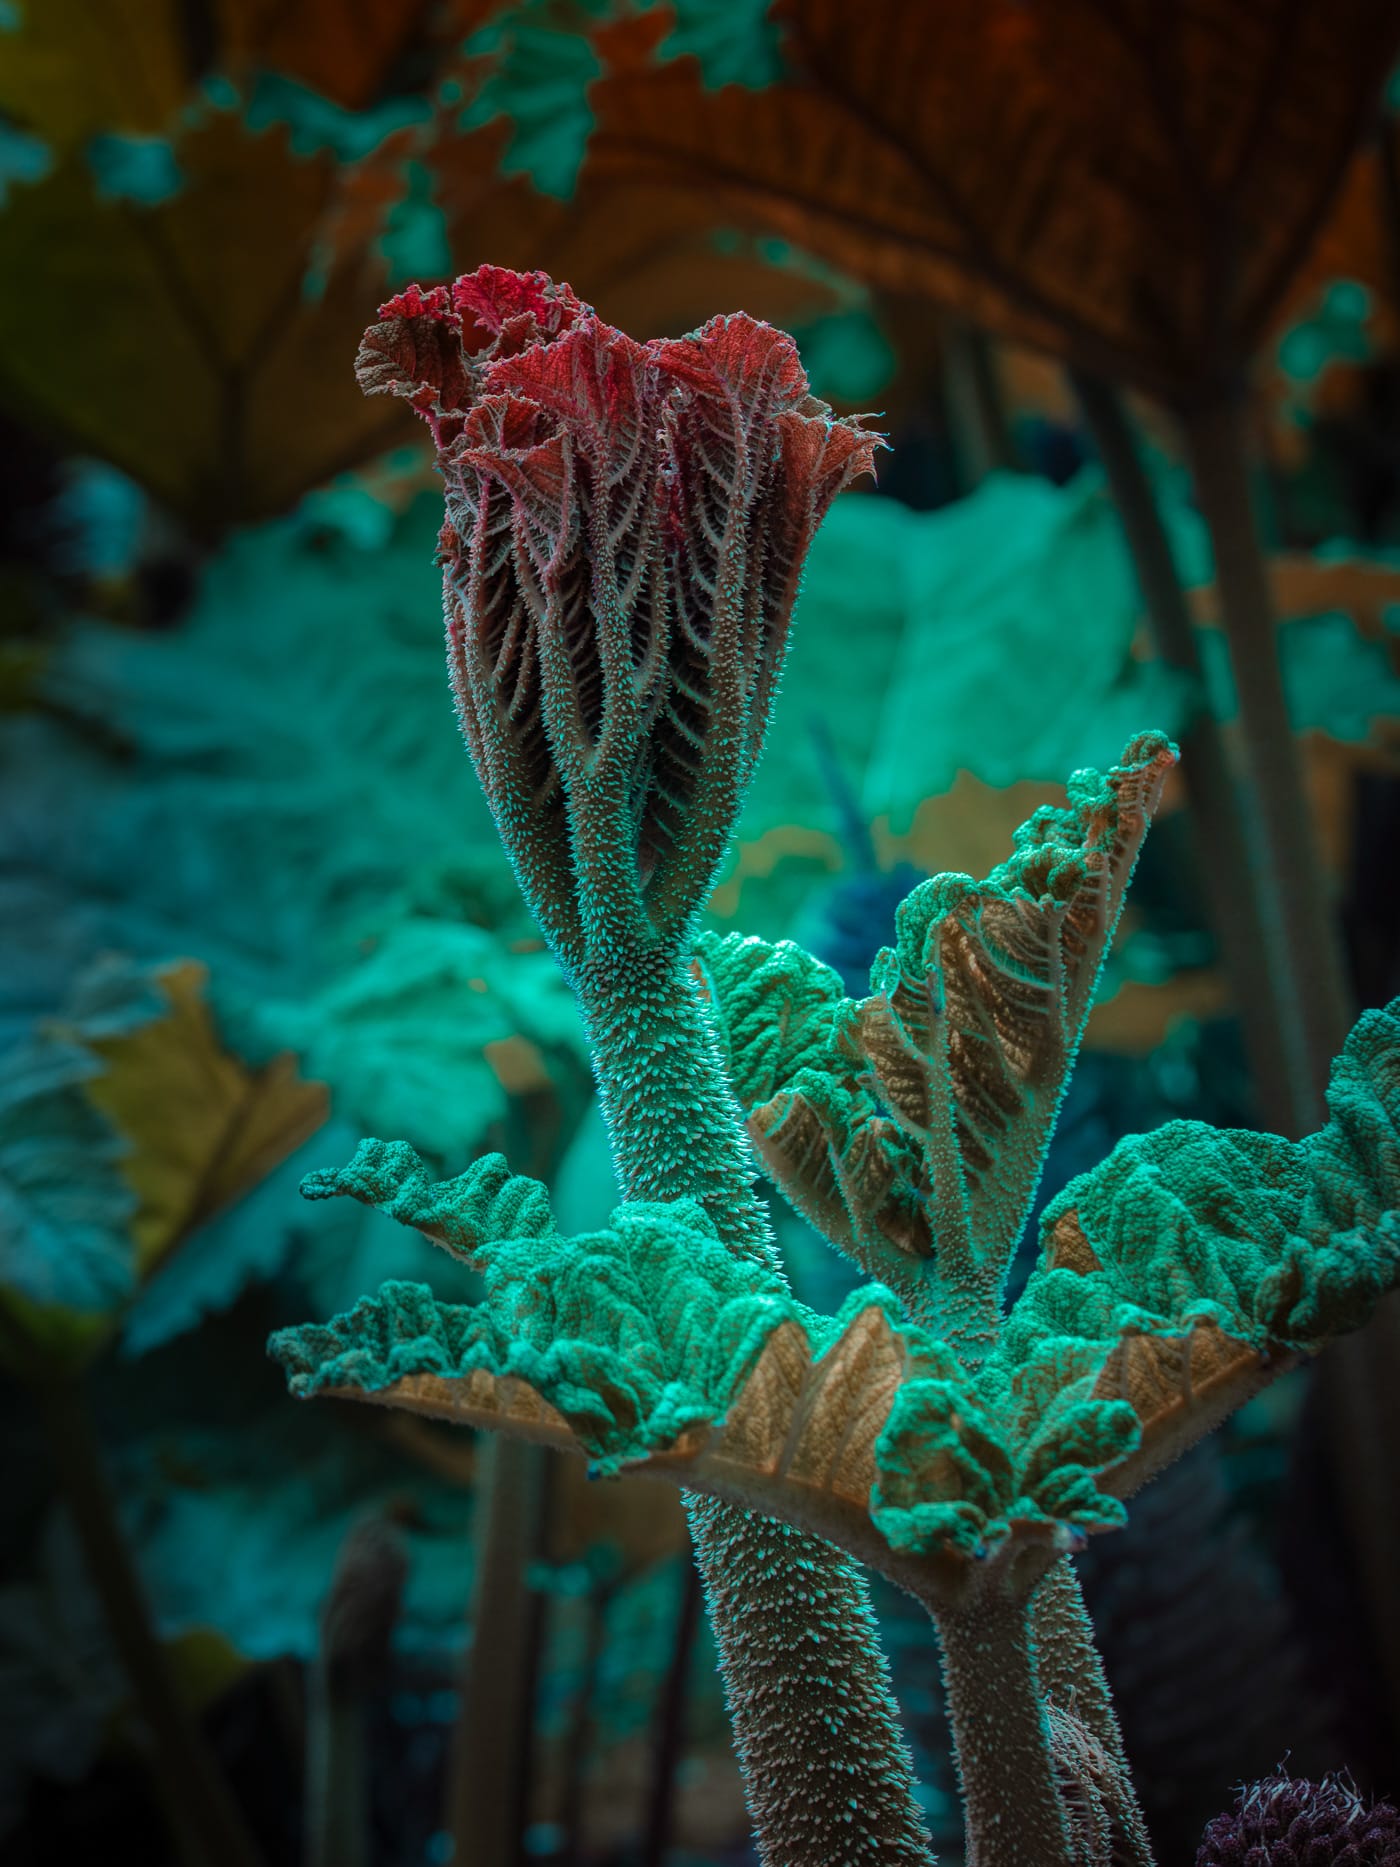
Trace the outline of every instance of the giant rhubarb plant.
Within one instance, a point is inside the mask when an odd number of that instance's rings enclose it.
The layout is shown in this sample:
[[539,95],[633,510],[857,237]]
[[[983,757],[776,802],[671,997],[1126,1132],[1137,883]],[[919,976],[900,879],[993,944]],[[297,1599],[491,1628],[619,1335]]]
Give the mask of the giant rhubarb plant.
[[[440,1184],[405,1145],[366,1142],[346,1169],[311,1176],[309,1196],[346,1194],[381,1208],[481,1269],[485,1303],[445,1306],[421,1285],[392,1284],[331,1325],[285,1332],[274,1344],[297,1392],[355,1395],[582,1451],[601,1474],[637,1469],[685,1487],[763,1857],[777,1867],[928,1858],[857,1557],[922,1599],[938,1626],[975,1867],[1038,1867],[1148,1859],[1118,1736],[1065,1552],[1123,1518],[1122,1498],[1272,1374],[1358,1320],[1400,1272],[1400,1004],[1361,1021],[1334,1078],[1330,1126],[1303,1144],[1179,1123],[1121,1146],[1049,1209],[1041,1264],[1008,1316],[1002,1288],[1129,876],[1174,751],[1146,734],[1108,775],[1077,774],[1066,808],[1039,811],[991,878],[937,877],[912,891],[864,1001],[846,1000],[836,975],[791,943],[696,939],[694,927],[762,738],[804,550],[835,490],[869,467],[873,438],[811,398],[789,339],[739,316],[678,341],[636,345],[545,279],[484,269],[454,286],[391,301],[360,353],[364,386],[407,396],[432,426],[448,494],[442,541],[450,660],[464,732],[508,851],[583,1009],[625,1199],[605,1231],[562,1238],[544,1189],[493,1156]],[[830,1239],[879,1279],[826,1318],[792,1298],[751,1186],[749,1142],[778,1184]]]

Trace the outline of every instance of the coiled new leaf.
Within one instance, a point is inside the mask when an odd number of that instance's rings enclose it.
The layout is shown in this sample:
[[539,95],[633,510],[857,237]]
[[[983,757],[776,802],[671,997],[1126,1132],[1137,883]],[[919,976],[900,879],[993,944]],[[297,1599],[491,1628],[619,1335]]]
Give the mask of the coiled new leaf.
[[736,939],[702,941],[696,965],[716,1012],[756,1149],[778,1186],[831,1241],[898,1289],[915,1314],[956,1334],[958,1303],[970,1293],[995,1294],[1029,1207],[1061,1095],[1077,1051],[1095,985],[1150,818],[1176,753],[1160,734],[1146,734],[1131,743],[1113,771],[1073,775],[1067,808],[1042,808],[1017,832],[1013,855],[984,881],[944,874],[917,885],[899,910],[896,944],[875,961],[872,995],[857,1003],[841,997],[835,976],[794,945]]

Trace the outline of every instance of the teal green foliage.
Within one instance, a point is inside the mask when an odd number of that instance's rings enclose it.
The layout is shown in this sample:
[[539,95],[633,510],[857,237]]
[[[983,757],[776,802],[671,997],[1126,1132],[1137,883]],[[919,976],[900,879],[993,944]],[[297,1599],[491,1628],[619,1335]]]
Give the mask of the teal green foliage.
[[585,92],[602,67],[583,28],[607,11],[601,0],[588,4],[573,0],[561,10],[557,4],[534,1],[513,8],[472,35],[465,46],[470,55],[494,61],[485,81],[461,116],[461,127],[468,130],[497,118],[507,119],[511,128],[501,165],[504,173],[526,173],[541,192],[566,199],[572,196],[594,119]]
[[490,929],[444,919],[412,915],[392,925],[362,963],[338,975],[315,997],[262,1004],[250,1022],[265,1046],[294,1048],[308,1074],[334,1084],[340,1116],[356,1125],[405,1131],[445,1166],[464,1166],[492,1125],[506,1119],[509,1095],[489,1059],[488,1046],[519,1036],[555,1053],[581,1082],[584,1072],[577,1012],[556,966],[546,952],[515,953]]
[[[427,98],[394,93],[361,110],[351,110],[319,94],[284,73],[261,71],[252,80],[244,116],[250,131],[257,133],[274,126],[286,128],[293,150],[301,156],[328,149],[341,163],[350,164],[369,156],[394,130],[426,120],[431,114]],[[225,108],[237,108],[239,101],[236,95]]]
[[1084,1271],[1041,1267],[1034,1273],[1007,1326],[1006,1342],[1012,1357],[1035,1357],[1057,1342],[1105,1342],[1129,1332],[1175,1336],[1204,1321],[1264,1353],[1313,1349],[1334,1334],[1360,1326],[1380,1296],[1400,1279],[1400,1019],[1400,999],[1384,1011],[1367,1012],[1355,1027],[1332,1073],[1327,1127],[1299,1144],[1252,1132],[1219,1131],[1199,1122],[1175,1122],[1120,1142],[1101,1166],[1071,1182],[1047,1209],[1042,1224],[1047,1241],[1065,1215],[1074,1214],[1100,1267]]
[[1048,1392],[1041,1362],[994,1414],[947,1348],[904,1321],[890,1293],[872,1285],[854,1292],[834,1319],[807,1312],[774,1274],[725,1250],[703,1209],[694,1201],[624,1203],[608,1230],[568,1240],[557,1234],[543,1187],[509,1171],[500,1156],[487,1157],[455,1180],[438,1184],[410,1148],[367,1141],[346,1169],[310,1176],[304,1191],[316,1198],[349,1193],[471,1258],[484,1275],[486,1302],[476,1307],[443,1304],[422,1284],[391,1284],[330,1324],[283,1331],[271,1346],[300,1396],[348,1388],[374,1395],[413,1375],[463,1381],[477,1371],[520,1380],[562,1414],[598,1472],[608,1473],[668,1449],[691,1427],[721,1424],[777,1328],[795,1323],[808,1338],[820,1387],[823,1356],[838,1355],[846,1330],[873,1309],[905,1344],[910,1367],[874,1448],[879,1477],[871,1500],[873,1520],[895,1549],[914,1554],[940,1547],[987,1552],[1010,1534],[1014,1522],[1046,1524],[1064,1537],[1121,1520],[1120,1506],[1097,1492],[1092,1475],[1130,1450],[1137,1431],[1131,1407]]
[[99,195],[105,198],[134,200],[145,205],[156,205],[178,194],[185,183],[173,147],[163,138],[105,133],[93,138],[87,150],[89,164],[97,181]]
[[1357,281],[1342,279],[1328,285],[1308,316],[1288,328],[1279,339],[1275,353],[1277,364],[1285,383],[1284,408],[1297,426],[1307,427],[1314,423],[1319,390],[1333,364],[1364,365],[1375,360],[1376,341],[1372,323],[1373,306],[1370,291]]
[[[1099,1491],[1094,1478],[1134,1451],[1140,1427],[1132,1405],[1093,1394],[1119,1341],[1141,1335],[1177,1340],[1205,1322],[1267,1357],[1316,1350],[1335,1335],[1361,1326],[1380,1297],[1400,1282],[1400,1003],[1361,1018],[1333,1072],[1328,1127],[1299,1145],[1254,1132],[1220,1132],[1198,1122],[1177,1122],[1120,1143],[1102,1166],[1072,1182],[1048,1208],[1042,1223],[1047,1244],[1065,1215],[1075,1214],[1099,1268],[1038,1268],[1004,1326],[1000,1345],[976,1384],[984,1412],[974,1412],[951,1383],[913,1381],[900,1388],[880,1442],[881,1489],[872,1514],[894,1547],[928,1547],[923,1538],[984,1536],[995,1509],[1016,1522],[1038,1514],[1088,1529],[1123,1521],[1118,1500]],[[926,1501],[927,1472],[956,1469],[967,1493],[956,1503]],[[1009,1499],[1012,1447],[1030,1503]]]
[[832,313],[812,325],[794,332],[814,392],[829,401],[847,405],[873,406],[895,374],[898,359],[868,306],[858,305]]
[[[1295,731],[1318,731],[1346,743],[1361,744],[1377,737],[1377,730],[1400,713],[1400,679],[1384,644],[1364,637],[1351,617],[1336,611],[1285,622],[1277,632],[1287,700]],[[1207,679],[1218,716],[1227,722],[1237,717],[1238,707],[1224,634],[1218,631],[1202,631],[1200,638]]]
[[118,1170],[124,1147],[114,1128],[82,1091],[84,1084],[102,1073],[104,1065],[83,1040],[115,1034],[160,1015],[165,1008],[145,975],[132,968],[110,963],[91,972],[72,991],[61,1026],[37,1029],[0,1058],[0,1285],[31,1304],[94,1315],[110,1315],[135,1289],[135,1249],[127,1228],[135,1203]]
[[[349,1127],[331,1122],[298,1148],[233,1204],[198,1226],[135,1292],[121,1319],[120,1354],[127,1358],[143,1356],[230,1307],[249,1285],[263,1283],[289,1268],[298,1287],[335,1301],[343,1292],[342,1274],[355,1268],[355,1229],[297,1225],[296,1191],[301,1178],[327,1148],[352,1141]],[[363,1268],[391,1276],[400,1268],[395,1235],[388,1226],[374,1228],[374,1245]]]
[[384,1514],[399,1523],[410,1565],[395,1643],[405,1652],[431,1652],[456,1645],[467,1630],[462,1606],[470,1595],[472,1492],[419,1469],[394,1446],[376,1444],[348,1421],[337,1424],[289,1421],[266,1408],[239,1422],[242,1429],[184,1427],[166,1434],[157,1445],[137,1444],[124,1450],[118,1464],[127,1527],[137,1550],[153,1613],[166,1638],[203,1628],[214,1629],[251,1660],[267,1660],[286,1654],[309,1660],[316,1648],[318,1618],[338,1549],[354,1523],[367,1515]]
[[379,244],[388,269],[389,282],[397,286],[418,278],[450,275],[453,267],[445,212],[435,197],[434,176],[423,162],[410,162],[405,165],[406,192],[391,206]]
[[407,1144],[364,1141],[346,1168],[308,1174],[301,1187],[305,1197],[316,1200],[346,1195],[381,1210],[401,1224],[420,1230],[456,1255],[470,1259],[502,1236],[544,1241],[558,1236],[547,1189],[529,1177],[512,1173],[500,1154],[486,1155],[449,1183],[435,1183],[427,1166]]
[[16,1047],[0,1059],[0,1283],[34,1303],[55,1304],[81,1311],[107,1312],[130,1293],[134,1279],[134,1252],[126,1227],[134,1203],[115,1167],[122,1148],[113,1131],[82,1094],[82,1083],[100,1073],[100,1063],[78,1045],[51,1039]]
[[[739,823],[741,840],[786,821],[819,820],[823,805],[808,727],[814,714],[829,726],[838,763],[857,775],[864,811],[901,833],[923,799],[945,793],[962,770],[998,787],[1025,779],[1058,783],[1067,769],[1108,764],[1145,719],[1177,731],[1190,697],[1180,681],[1134,651],[1141,612],[1115,513],[1096,473],[1085,470],[1065,489],[1028,476],[993,474],[972,496],[924,515],[866,495],[839,500],[812,544],[794,625],[794,644],[765,754]],[[860,656],[850,656],[851,629],[859,629]]]
[[332,1325],[283,1332],[272,1344],[299,1395],[347,1385],[375,1393],[414,1373],[461,1379],[477,1370],[522,1381],[562,1413],[599,1470],[610,1471],[672,1444],[690,1426],[719,1420],[775,1328],[799,1312],[780,1281],[729,1252],[696,1201],[628,1202],[613,1212],[611,1229],[571,1239],[558,1236],[543,1187],[507,1170],[501,1156],[488,1156],[452,1182],[434,1185],[418,1156],[401,1144],[366,1142],[344,1173],[312,1176],[305,1189],[312,1198],[346,1192],[432,1234],[454,1251],[470,1255],[484,1278],[487,1303],[474,1307],[441,1305],[423,1285],[392,1284]]
[[786,74],[780,47],[780,37],[768,0],[725,0],[721,5],[712,0],[665,0],[675,20],[671,31],[662,41],[657,53],[661,59],[690,55],[698,60],[706,86],[713,88],[732,83],[759,90],[778,81]]
[[[697,955],[728,1053],[731,1076],[768,1168],[790,1199],[836,1244],[900,1289],[922,1321],[944,1325],[962,1303],[958,1281],[997,1288],[1026,1219],[1065,1080],[1073,1061],[1145,824],[1171,750],[1160,735],[1142,735],[1108,776],[1085,770],[1072,776],[1066,807],[1042,807],[1016,832],[1012,856],[982,882],[949,873],[917,883],[897,912],[896,941],[871,967],[872,997],[859,1005],[843,997],[838,977],[790,942],[774,946],[737,936],[702,938]],[[952,1258],[938,1261],[946,1239]]]
[[[1362,1019],[1335,1069],[1329,1128],[1303,1144],[1178,1122],[1125,1142],[1049,1207],[1046,1232],[1075,1212],[1095,1262],[1044,1268],[974,1360],[905,1320],[893,1295],[876,1285],[855,1291],[834,1319],[804,1309],[773,1270],[724,1248],[712,1217],[693,1199],[624,1202],[604,1229],[562,1237],[543,1189],[491,1156],[445,1183],[405,1144],[364,1143],[348,1167],[308,1178],[311,1198],[345,1194],[433,1237],[483,1275],[483,1304],[443,1304],[422,1284],[393,1283],[331,1324],[283,1332],[272,1346],[299,1394],[346,1388],[381,1394],[409,1376],[515,1378],[559,1411],[600,1472],[670,1448],[689,1428],[721,1425],[777,1328],[792,1323],[807,1341],[815,1392],[875,1311],[904,1354],[904,1373],[874,1434],[871,1518],[892,1549],[989,1554],[1017,1529],[1037,1528],[1059,1546],[1123,1520],[1122,1504],[1099,1482],[1137,1448],[1144,1419],[1108,1375],[1122,1341],[1144,1333],[1175,1341],[1205,1320],[1268,1357],[1313,1347],[1360,1322],[1399,1274],[1400,1006]],[[863,1010],[844,997],[838,976],[793,943],[701,935],[695,958],[734,1087],[745,1110],[806,1107],[819,1136],[796,1155],[796,1180],[841,1161],[850,1223],[934,1234],[925,1274],[943,1287],[928,1316],[949,1315],[987,1273],[995,1283],[1018,1236],[1060,1093],[1169,749],[1158,735],[1141,737],[1111,774],[1075,773],[1066,806],[1039,809],[1016,835],[1012,855],[983,882],[947,874],[917,884],[899,911],[895,943],[872,969],[876,995]],[[949,1183],[931,1133],[952,1111],[967,1242],[940,1257]],[[1043,1081],[1017,1058],[1041,1027],[1056,1064]],[[1025,1022],[1016,994],[1049,992]],[[952,1021],[938,1038],[927,1007]]]
[[[303,1073],[327,1081],[340,1120],[404,1134],[447,1169],[514,1131],[512,1098],[483,1047],[523,1037],[553,1086],[562,1144],[583,1103],[588,1065],[570,994],[545,956],[501,855],[463,856],[488,821],[443,690],[431,509],[425,501],[399,521],[368,497],[345,492],[309,501],[304,515],[239,534],[206,569],[193,610],[177,634],[84,624],[56,648],[46,680],[46,710],[0,721],[0,776],[11,805],[0,821],[0,901],[9,934],[0,992],[0,1035],[26,1045],[34,1011],[61,1009],[69,980],[107,949],[155,962],[186,955],[206,961],[224,1040],[254,1061],[286,1046],[298,1051]],[[295,1200],[295,1181],[320,1154],[292,1162],[192,1236],[137,1297],[122,1342],[143,1353],[294,1259],[300,1282],[321,1313],[408,1267],[408,1241],[375,1215],[314,1213]],[[64,1103],[37,1100],[37,1078],[14,1121],[78,1120],[72,1162],[60,1163],[55,1130],[44,1144],[65,1214],[64,1279],[114,1258],[95,1247],[100,1234],[126,1259],[119,1219],[132,1203],[102,1154],[76,1088]],[[105,1184],[110,1233],[78,1227],[79,1188]],[[61,1257],[28,1241],[17,1276],[39,1289]],[[42,1163],[36,1134],[28,1138],[25,1170],[34,1185]]]
[[0,126],[0,208],[4,207],[10,183],[16,181],[25,184],[41,181],[49,172],[53,163],[52,151],[38,138],[7,123]]
[[1140,1436],[1137,1418],[1127,1403],[1055,1398],[1048,1407],[1032,1381],[1024,1384],[1015,1416],[984,1410],[953,1380],[917,1380],[900,1387],[876,1448],[880,1479],[872,1499],[871,1517],[894,1550],[915,1554],[943,1547],[986,1556],[1018,1525],[1041,1523],[1057,1527],[1064,1548],[1089,1531],[1115,1527],[1126,1520],[1121,1503],[1097,1489],[1095,1477],[1134,1450]]
[[[459,119],[465,130],[502,118],[511,125],[502,165],[504,173],[526,173],[541,192],[566,200],[573,195],[594,120],[587,98],[588,87],[602,69],[588,30],[622,11],[608,0],[525,0],[471,34],[464,47],[469,56],[492,61],[487,75]],[[776,28],[768,17],[767,0],[681,0],[672,5],[673,23],[658,49],[662,58],[695,56],[709,86],[736,83],[758,89],[783,75]]]
[[[1031,476],[997,474],[955,505],[921,515],[887,500],[852,494],[837,501],[811,547],[772,730],[739,824],[741,842],[783,825],[825,823],[833,817],[809,731],[815,717],[829,729],[837,763],[854,776],[865,815],[902,834],[922,801],[947,793],[961,771],[997,788],[1020,781],[1059,782],[1067,770],[1108,764],[1145,719],[1173,735],[1183,732],[1193,700],[1189,685],[1151,660],[1142,626],[1142,611],[1117,518],[1097,471],[1086,468],[1063,489]],[[1291,618],[1279,630],[1286,684],[1296,726],[1355,743],[1372,735],[1378,722],[1400,710],[1396,681],[1382,648],[1361,636],[1349,619],[1336,615]],[[1193,585],[1210,581],[1209,544],[1181,486],[1164,474],[1158,492],[1182,574]],[[1233,710],[1222,634],[1204,629],[1199,635],[1213,697],[1228,716]],[[859,628],[860,656],[850,656],[852,626]]]
[[[330,968],[352,962],[409,876],[452,858],[488,821],[465,763],[441,681],[441,635],[430,555],[435,526],[425,502],[375,551],[293,520],[257,528],[232,540],[206,570],[193,611],[178,634],[151,634],[93,624],[74,630],[45,677],[49,713],[6,722],[4,777],[17,803],[5,853],[42,888],[61,938],[71,926],[85,949],[113,948],[161,959],[183,954],[209,962],[222,1007],[320,986]],[[18,824],[25,819],[50,826],[42,850],[19,845]]]
[[846,997],[839,975],[793,941],[768,942],[753,936],[700,932],[693,949],[724,1049],[727,1075],[745,1112],[769,1100],[779,1089],[794,1083],[801,1072],[835,1067],[834,1029]]

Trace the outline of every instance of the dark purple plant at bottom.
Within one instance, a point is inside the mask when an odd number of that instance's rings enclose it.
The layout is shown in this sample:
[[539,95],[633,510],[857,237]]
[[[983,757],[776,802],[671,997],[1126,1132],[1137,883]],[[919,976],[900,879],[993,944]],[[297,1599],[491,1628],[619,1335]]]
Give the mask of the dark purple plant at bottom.
[[1194,1867],[1400,1867],[1400,1811],[1383,1801],[1368,1808],[1346,1775],[1330,1775],[1317,1783],[1277,1774],[1241,1790],[1234,1812],[1216,1817],[1207,1828]]

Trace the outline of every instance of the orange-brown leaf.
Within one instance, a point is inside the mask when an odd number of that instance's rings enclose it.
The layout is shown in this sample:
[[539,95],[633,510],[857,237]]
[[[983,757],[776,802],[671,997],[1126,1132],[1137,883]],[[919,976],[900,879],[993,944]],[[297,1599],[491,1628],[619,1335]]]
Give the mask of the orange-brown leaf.
[[195,81],[193,52],[183,32],[184,9],[173,0],[24,0],[21,18],[14,30],[0,29],[0,112],[63,151],[102,131],[154,135],[164,133]]
[[187,960],[160,974],[160,987],[170,1003],[170,1014],[113,1037],[86,1040],[89,1048],[104,1058],[107,1069],[87,1086],[87,1094],[129,1145],[121,1169],[139,1203],[131,1225],[141,1277],[149,1277],[198,1225],[234,1203],[322,1125],[329,1109],[325,1085],[300,1079],[292,1054],[283,1053],[258,1069],[249,1066],[223,1048],[204,998],[205,968]]
[[804,322],[832,304],[831,289],[810,276],[768,263],[750,237],[716,248],[713,234],[724,219],[710,200],[663,185],[619,185],[587,176],[568,202],[537,192],[522,175],[502,175],[499,167],[510,126],[499,118],[472,135],[445,132],[426,154],[444,210],[454,267],[467,271],[486,261],[519,270],[542,270],[570,284],[608,322],[641,336],[678,334],[737,306],[781,326]]
[[228,61],[235,67],[263,67],[287,74],[347,109],[361,109],[373,100],[387,71],[415,37],[426,32],[434,0],[219,0],[219,23]]
[[358,395],[351,367],[366,308],[382,291],[382,276],[363,239],[339,245],[322,296],[307,296],[308,263],[339,186],[333,158],[294,155],[283,128],[250,136],[234,114],[217,113],[181,140],[176,151],[186,182],[181,193],[154,208],[100,198],[76,154],[34,187],[14,188],[0,227],[0,271],[24,287],[8,291],[0,308],[0,398],[45,433],[109,459],[204,533],[287,509],[310,487],[403,439],[411,423]]
[[866,0],[788,0],[782,8],[796,77],[765,91],[705,90],[693,60],[646,67],[626,60],[596,87],[591,171],[697,190],[880,288],[937,298],[984,325],[1174,398],[1214,384],[1248,356],[1324,214],[1400,36],[1400,14],[1380,0],[1348,0],[1324,10],[1285,0],[1211,0],[1188,9],[1122,0]]
[[346,109],[363,109],[381,94],[401,59],[416,49],[444,62],[453,44],[499,10],[505,0],[218,0],[215,6],[196,9],[178,0],[22,0],[20,20],[14,30],[0,30],[0,110],[65,152],[99,131],[155,135],[167,134],[208,70],[240,78],[265,69],[291,77]]

